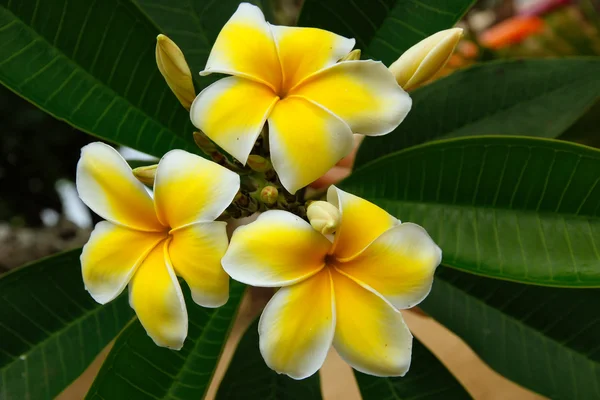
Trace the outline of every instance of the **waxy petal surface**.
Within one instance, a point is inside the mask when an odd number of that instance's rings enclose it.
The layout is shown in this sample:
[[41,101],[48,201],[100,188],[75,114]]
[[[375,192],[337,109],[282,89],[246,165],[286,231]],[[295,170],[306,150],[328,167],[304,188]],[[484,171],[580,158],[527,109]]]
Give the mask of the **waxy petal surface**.
[[138,267],[149,253],[158,243],[166,238],[166,233],[153,233],[134,230],[110,223],[103,220],[96,225],[89,240],[82,249],[81,260],[83,280],[87,291],[99,304],[104,304],[116,298],[125,288]]
[[332,185],[328,191],[327,198],[328,202],[338,207],[341,213],[341,222],[339,227],[335,234],[333,252],[338,259],[344,259],[352,257],[356,255],[364,249],[374,240],[386,231],[399,223],[399,221],[384,210],[370,202],[354,195],[341,190]]
[[394,307],[378,295],[366,289],[357,283],[333,269],[332,274],[336,306],[336,327],[333,345],[343,359],[354,368],[361,372],[376,376],[404,376],[408,370],[410,365],[412,349],[412,336],[401,315]]
[[76,185],[79,196],[86,205],[101,217],[114,223],[134,229],[145,231],[162,231],[166,229],[158,220],[154,208],[153,200],[142,183],[135,178],[129,165],[117,151],[104,143],[95,142],[82,147],[81,156],[77,166]]
[[303,98],[289,97],[277,103],[269,119],[270,148],[273,165],[283,185],[289,192],[294,193],[299,189],[309,184],[323,175],[340,160],[352,151],[353,143],[353,135],[347,124],[327,110]]
[[167,264],[166,249],[167,243],[166,242],[154,248],[137,270],[129,286],[129,295],[130,305],[135,311],[140,322],[148,334],[158,346],[166,347],[176,350],[180,350],[187,335],[188,323],[186,305],[179,284],[171,266]]
[[180,150],[172,150],[165,155],[159,163],[156,174],[154,187],[156,211],[159,218],[164,225],[175,228],[198,222],[209,222],[214,220],[230,205],[240,186],[240,179],[237,174],[213,162],[193,154]]
[[369,60],[363,61],[347,61],[338,63],[311,76],[291,91],[289,95],[296,95],[305,97],[323,106],[345,121],[355,133],[367,135],[381,135],[391,132],[402,122],[410,110],[412,101],[407,93],[397,84],[393,75],[382,63]]
[[334,64],[351,51],[355,44],[355,40],[344,37],[325,30],[313,28],[280,26],[272,25],[271,28],[276,44],[283,74],[282,91],[287,92],[305,78],[318,71]]
[[241,3],[237,10],[221,30],[213,46],[205,68],[200,75],[207,75],[214,72],[234,75],[261,82],[275,90],[279,89],[282,79],[281,68],[277,53],[275,42],[269,25],[265,20],[263,13],[258,7],[247,3]]
[[227,302],[229,295],[229,277],[221,267],[221,260],[226,251],[228,242],[225,222],[212,222],[194,224],[172,232],[172,239],[169,244],[168,251],[172,266],[176,274],[182,277],[190,287],[193,300],[199,305],[212,308],[222,306]]
[[196,98],[191,106],[190,113],[192,123],[222,148],[241,162],[245,163],[273,107],[278,99],[273,90],[262,84],[238,77],[226,77],[214,83],[202,91]]
[[269,302],[264,310],[259,323],[260,345],[261,354],[269,367],[279,373],[283,373],[295,379],[303,379],[314,374],[322,366],[332,342],[335,324],[334,299],[329,269],[323,269],[321,272],[297,284],[280,289]]
[[362,252],[350,261],[338,264],[339,269],[378,292],[397,308],[402,309],[413,307],[422,301],[430,292],[435,270],[441,261],[442,254],[440,249],[422,227],[411,223],[404,223],[386,231],[373,242]]
[[327,239],[315,230],[305,221],[291,213],[279,210],[271,210],[260,215],[256,221],[248,225],[237,228],[232,237],[231,242],[223,259],[222,264],[226,272],[234,279],[249,285],[268,287],[276,287],[285,286],[299,282],[317,273],[325,265],[325,257],[331,245]]

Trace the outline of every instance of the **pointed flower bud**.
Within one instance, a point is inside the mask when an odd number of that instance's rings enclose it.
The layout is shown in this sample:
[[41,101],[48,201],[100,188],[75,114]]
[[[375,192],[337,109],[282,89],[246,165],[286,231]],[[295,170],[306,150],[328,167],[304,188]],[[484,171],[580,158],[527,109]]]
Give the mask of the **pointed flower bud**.
[[361,50],[359,49],[355,49],[339,60],[342,61],[348,61],[359,60],[361,56]]
[[156,53],[156,61],[160,71],[170,88],[184,107],[189,110],[192,103],[195,98],[195,92],[189,67],[185,60],[183,53],[175,43],[165,35],[159,34],[157,38]]
[[279,193],[277,188],[273,186],[267,185],[269,186],[266,186],[262,189],[260,194],[260,198],[263,203],[268,205],[272,205],[276,203],[278,198]]
[[157,168],[158,164],[147,166],[138,167],[132,170],[135,177],[144,184],[149,186],[153,186]]
[[408,90],[414,88],[432,78],[444,66],[451,56],[462,35],[463,31],[461,28],[454,28],[438,32],[418,43],[409,49],[396,61],[389,68],[394,75],[398,83],[403,89]]
[[260,172],[264,172],[269,171],[272,167],[271,162],[267,159],[261,156],[252,154],[254,155],[249,156],[247,160],[247,164],[253,171]]
[[307,216],[312,227],[324,235],[331,234],[336,231],[340,223],[341,214],[336,206],[324,201],[315,201],[310,203],[307,209]]

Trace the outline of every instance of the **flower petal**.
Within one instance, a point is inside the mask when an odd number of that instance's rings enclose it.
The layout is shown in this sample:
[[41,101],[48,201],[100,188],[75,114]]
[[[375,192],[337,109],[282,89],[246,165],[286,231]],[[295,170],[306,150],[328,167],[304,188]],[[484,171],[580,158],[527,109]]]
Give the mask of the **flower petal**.
[[132,230],[103,220],[96,225],[89,240],[84,247],[80,258],[81,262],[83,279],[86,289],[97,303],[104,304],[116,298],[124,289],[140,264],[151,250],[161,241],[165,239],[166,235],[162,233],[155,233]]
[[244,164],[272,109],[278,99],[274,92],[265,85],[241,78],[235,77],[229,77],[219,80],[202,91],[193,102],[190,110],[191,122],[217,144]]
[[349,261],[337,264],[338,269],[351,276],[355,280],[365,284],[382,295],[397,308],[402,309],[413,307],[424,299],[430,291],[435,270],[441,261],[441,250],[422,227],[411,223],[403,223],[385,232],[380,236],[358,255]]
[[228,241],[225,222],[210,222],[190,225],[172,232],[172,240],[169,245],[168,252],[174,271],[186,281],[190,288],[193,300],[198,304],[205,307],[218,307],[223,305],[227,302],[229,295],[229,277],[221,267],[221,260],[227,248]]
[[322,105],[342,119],[349,125],[353,132],[366,135],[381,135],[391,132],[401,123],[410,110],[412,101],[407,93],[398,85],[390,71],[381,62],[367,61],[351,61],[341,62],[319,72],[308,78],[290,92],[290,95],[302,96]]
[[260,215],[256,221],[244,226],[237,228],[232,237],[231,242],[223,259],[222,264],[226,272],[234,279],[249,285],[268,287],[276,287],[290,285],[303,280],[315,274],[323,268],[328,249],[332,245],[326,238],[314,230],[307,222],[287,211],[271,210]]
[[358,371],[375,376],[404,376],[408,370],[410,365],[412,348],[412,336],[401,315],[394,307],[376,294],[366,289],[347,277],[332,269],[332,274],[336,307],[336,327],[333,345],[343,359]]
[[172,228],[177,228],[192,223],[213,221],[230,205],[240,186],[240,179],[237,174],[213,162],[196,155],[180,150],[171,150],[161,160],[157,168],[154,187],[156,212],[161,222]]
[[335,254],[338,259],[346,259],[356,255],[384,232],[398,224],[398,220],[376,205],[361,198],[341,190],[334,186],[331,186],[328,191],[327,198],[328,201],[339,208],[341,213],[341,223],[335,235],[334,244],[331,253]]
[[283,373],[294,379],[303,379],[314,374],[322,366],[332,342],[335,325],[335,305],[329,269],[324,270],[300,283],[280,289],[267,304],[259,321],[260,351],[268,366],[279,373]]
[[76,184],[79,196],[86,205],[103,218],[117,224],[144,231],[161,231],[165,229],[157,219],[152,199],[141,182],[135,178],[130,167],[117,151],[104,143],[95,142],[82,147],[81,156],[77,165]]
[[209,56],[205,69],[199,74],[204,75],[217,72],[243,77],[266,84],[274,90],[278,89],[281,83],[281,69],[274,40],[269,25],[265,20],[263,13],[258,7],[247,3],[241,3],[236,11],[222,29],[217,38]]
[[271,30],[275,39],[283,73],[283,83],[282,87],[285,92],[292,88],[302,80],[315,72],[334,64],[351,51],[355,44],[355,40],[344,37],[325,30],[312,28],[280,26],[272,25]]
[[353,145],[353,135],[347,124],[327,110],[305,99],[297,97],[290,97],[277,103],[269,119],[269,138],[272,162],[282,184],[289,192],[294,193],[299,189],[309,184],[323,175],[340,160],[351,152]]
[[180,350],[187,335],[188,324],[187,311],[181,289],[172,268],[167,262],[167,252],[168,241],[162,245],[156,246],[138,269],[130,283],[129,292],[130,305],[135,311],[139,320],[149,335],[158,346],[166,347],[176,350]]

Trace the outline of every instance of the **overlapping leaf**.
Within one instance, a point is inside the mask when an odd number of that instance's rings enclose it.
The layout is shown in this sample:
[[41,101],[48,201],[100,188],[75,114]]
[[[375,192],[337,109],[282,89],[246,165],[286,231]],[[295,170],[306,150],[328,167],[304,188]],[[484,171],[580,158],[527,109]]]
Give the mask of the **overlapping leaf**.
[[0,44],[3,56],[0,62],[0,82],[44,110],[82,130],[112,142],[123,144],[157,156],[175,147],[197,152],[191,134],[193,130],[188,114],[170,91],[156,67],[154,52],[156,37],[159,32],[143,13],[128,1],[116,0],[91,1],[45,0],[0,0]]
[[465,13],[473,4],[475,0],[440,0],[433,2],[422,0],[331,0],[327,1],[317,0],[305,0],[298,25],[323,28],[357,40],[357,47],[363,50],[368,57],[383,61],[387,65],[391,64],[405,51],[417,42],[438,31],[452,27]]
[[414,222],[424,226],[443,250],[444,264],[469,272],[504,279],[544,285],[579,287],[600,287],[600,151],[571,143],[551,140],[516,137],[496,137],[488,136],[433,142],[391,154],[360,167],[341,187],[378,204],[402,220]]
[[461,337],[477,352],[482,359],[504,376],[551,399],[600,399],[600,308],[593,306],[600,303],[600,289],[586,289],[578,290],[524,285],[466,274],[440,266],[430,296],[420,305],[424,310]]
[[316,400],[321,400],[320,383],[318,373],[303,380],[294,380],[284,375],[278,374],[267,366],[260,353],[259,348],[258,319],[246,331],[238,346],[227,372],[220,385],[216,398],[218,400],[248,400],[252,399],[263,400],[294,399],[301,400],[305,399]]
[[517,135],[555,138],[566,130],[600,97],[600,60],[593,58],[574,58],[557,60],[514,60],[479,64],[469,69],[457,72],[411,93],[413,107],[406,119],[396,130],[385,136],[365,139],[359,151],[356,162],[357,166],[386,154],[435,139],[479,135]]
[[385,399],[408,400],[417,398],[421,400],[454,399],[468,399],[472,398],[456,379],[436,357],[422,344],[415,338],[413,344],[411,367],[405,377],[395,378],[379,378],[354,371],[363,400],[376,400]]
[[81,250],[78,249],[41,260],[2,276],[0,280],[0,398],[4,400],[41,399],[52,399],[81,374],[103,348],[110,342],[133,315],[126,298],[122,296],[104,307],[96,304],[85,290],[81,277],[79,257]]
[[229,301],[224,306],[214,309],[203,308],[193,303],[186,285],[182,285],[188,309],[189,325],[188,337],[183,347],[179,352],[156,346],[138,321],[134,321],[121,333],[92,386],[86,398],[91,399],[185,399],[198,399],[203,397],[208,388],[235,315],[245,286],[236,282],[232,282]]

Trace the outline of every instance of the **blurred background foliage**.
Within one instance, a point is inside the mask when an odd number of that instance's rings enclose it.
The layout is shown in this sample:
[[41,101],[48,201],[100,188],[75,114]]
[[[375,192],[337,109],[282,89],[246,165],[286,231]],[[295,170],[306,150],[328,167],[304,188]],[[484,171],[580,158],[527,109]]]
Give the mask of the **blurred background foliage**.
[[[91,227],[91,216],[75,217],[69,215],[65,201],[73,203],[75,195],[74,188],[69,182],[73,181],[80,148],[95,139],[48,115],[7,89],[0,87],[0,271],[55,252],[75,247],[84,243]],[[532,58],[583,55],[600,55],[600,0],[480,0],[459,24],[466,30],[466,34],[446,68],[438,75],[441,77],[480,61],[501,58]],[[560,138],[600,148],[600,101],[594,106]],[[271,0],[275,7],[274,19],[283,25],[295,22],[303,0]]]

